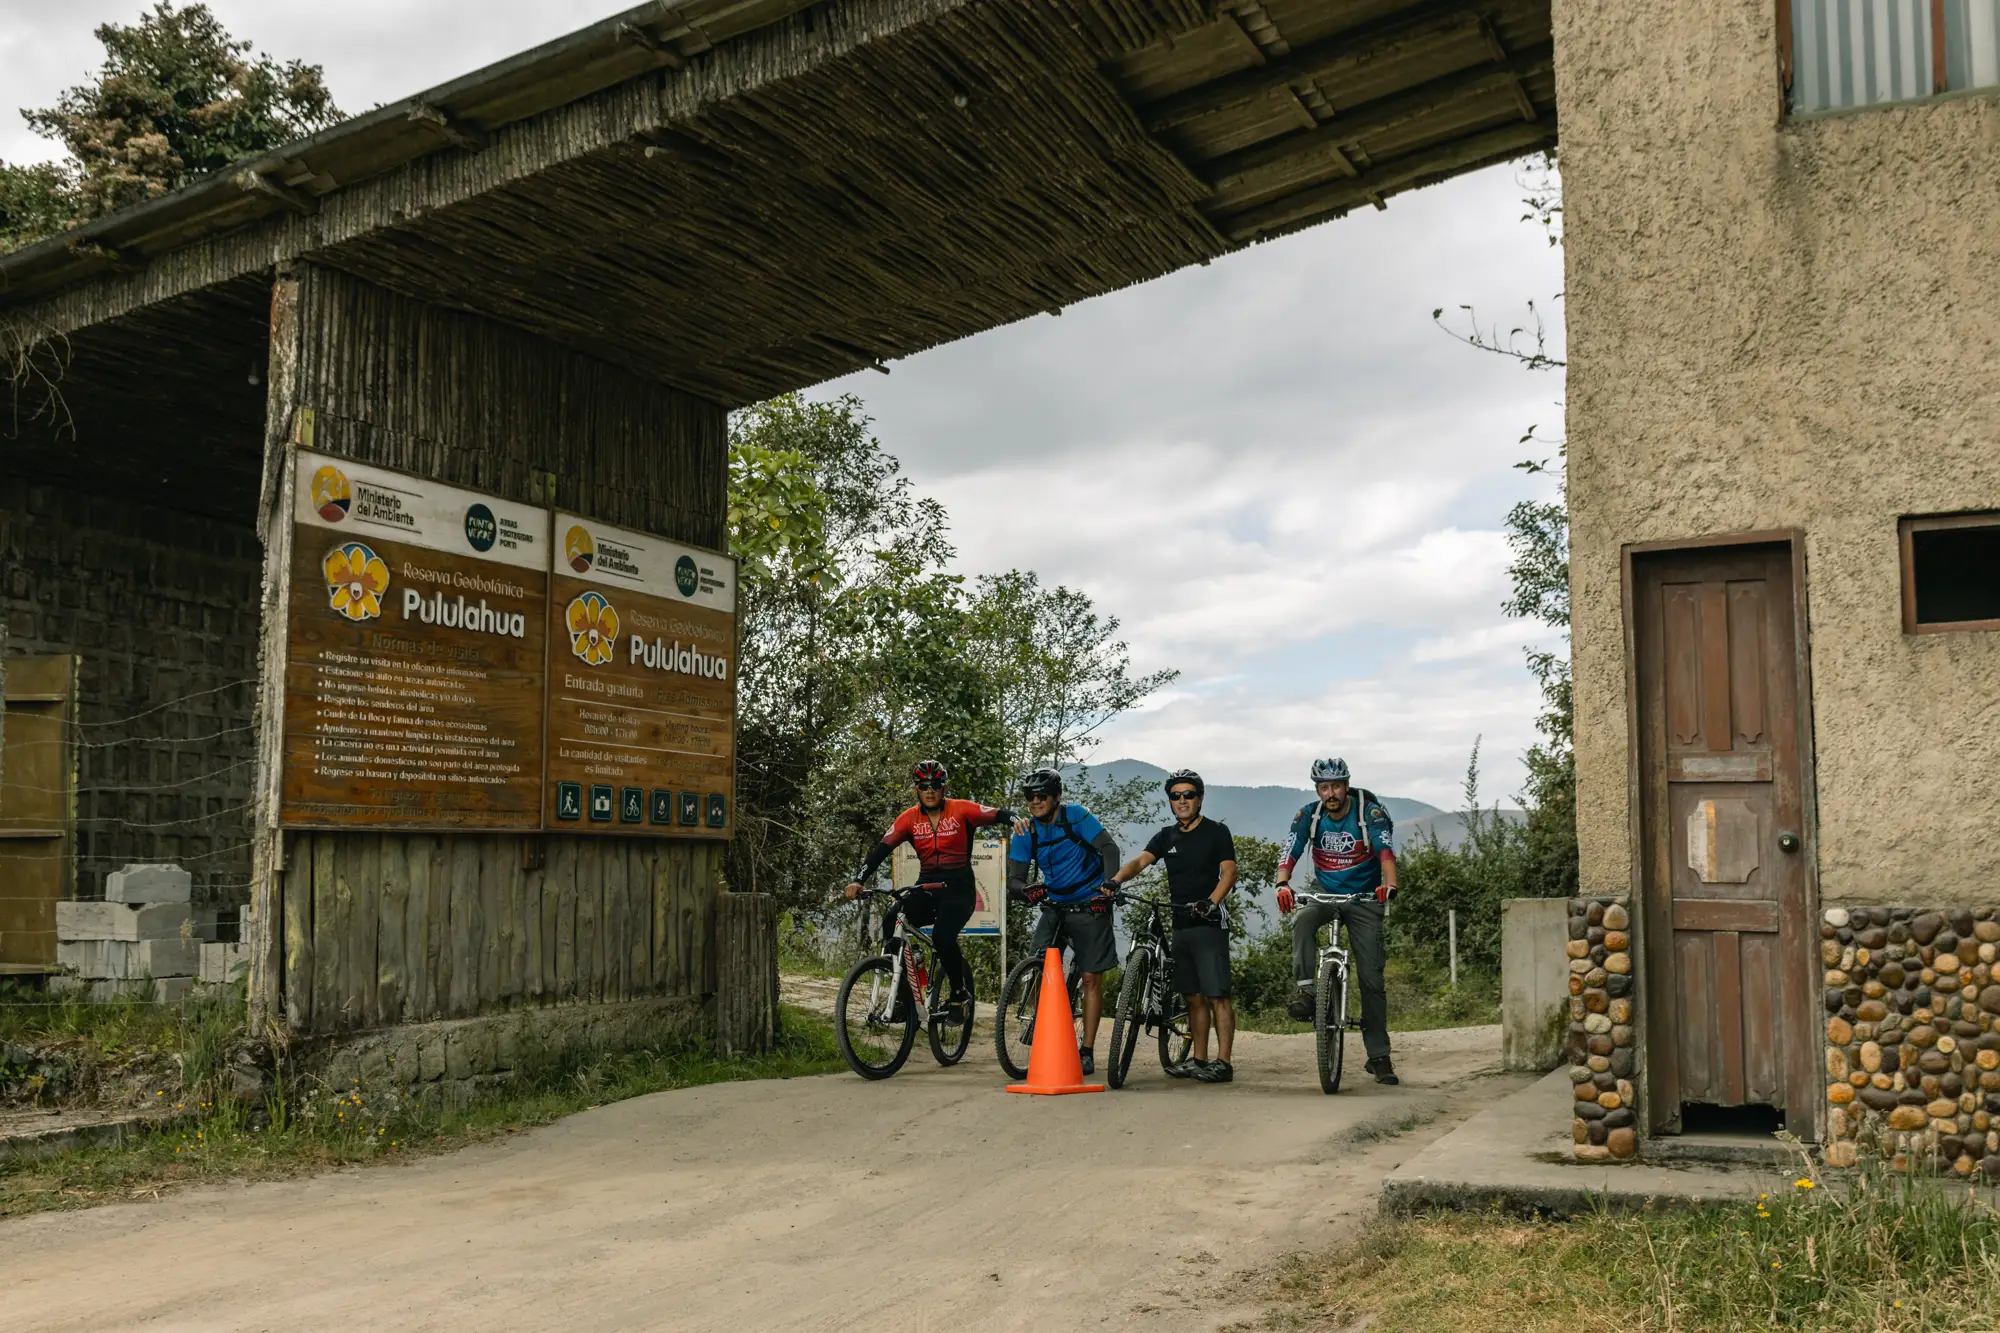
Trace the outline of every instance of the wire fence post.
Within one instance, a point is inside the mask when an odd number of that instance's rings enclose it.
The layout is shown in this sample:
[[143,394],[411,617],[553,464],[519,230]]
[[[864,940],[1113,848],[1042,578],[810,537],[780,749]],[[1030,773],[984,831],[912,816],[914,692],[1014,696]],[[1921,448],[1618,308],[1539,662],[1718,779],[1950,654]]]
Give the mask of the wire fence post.
[[1448,924],[1450,988],[1455,991],[1458,981],[1458,957],[1456,911],[1448,908]]

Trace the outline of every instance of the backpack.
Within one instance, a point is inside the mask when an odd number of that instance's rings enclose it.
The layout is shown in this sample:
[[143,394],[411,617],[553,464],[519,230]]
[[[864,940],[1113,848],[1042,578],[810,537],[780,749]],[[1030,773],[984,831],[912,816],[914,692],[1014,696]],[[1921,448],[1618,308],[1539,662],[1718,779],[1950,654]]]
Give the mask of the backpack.
[[[1359,840],[1364,851],[1374,851],[1364,812],[1369,804],[1381,806],[1380,800],[1369,789],[1353,788],[1350,795],[1357,802],[1356,811]],[[1312,821],[1309,827],[1306,848],[1308,854],[1317,844],[1321,820],[1324,815],[1323,803],[1317,800],[1302,807],[1295,819],[1312,814]]]
[[[1068,840],[1074,843],[1088,856],[1096,856],[1097,852],[1093,843],[1083,838],[1070,823],[1067,812],[1068,802],[1058,802],[1057,824],[1060,831]],[[1029,817],[1029,863],[1040,873],[1038,858],[1040,821]]]

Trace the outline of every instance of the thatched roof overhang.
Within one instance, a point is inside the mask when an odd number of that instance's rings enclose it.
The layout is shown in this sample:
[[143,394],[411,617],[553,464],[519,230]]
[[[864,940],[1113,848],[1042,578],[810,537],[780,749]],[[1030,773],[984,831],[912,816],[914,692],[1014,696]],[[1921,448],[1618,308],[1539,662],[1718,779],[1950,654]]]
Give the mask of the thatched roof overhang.
[[[235,365],[256,328],[203,330],[229,312],[255,323],[254,303],[208,295],[297,259],[332,265],[405,294],[500,320],[725,404],[743,404],[1138,282],[1556,142],[1547,0],[662,0],[0,260],[0,318],[20,334],[64,333],[82,350],[100,325],[162,323],[216,344],[208,360]],[[146,337],[100,353],[149,374]]]

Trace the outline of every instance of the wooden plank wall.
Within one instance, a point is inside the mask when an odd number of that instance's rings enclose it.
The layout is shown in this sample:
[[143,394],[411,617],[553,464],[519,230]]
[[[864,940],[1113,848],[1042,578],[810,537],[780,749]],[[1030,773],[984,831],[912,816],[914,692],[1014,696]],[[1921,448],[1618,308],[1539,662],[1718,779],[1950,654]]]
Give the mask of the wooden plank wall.
[[688,841],[550,836],[542,868],[522,868],[522,838],[512,835],[341,834],[289,834],[283,885],[285,1022],[294,1031],[324,1033],[492,1013],[525,1005],[619,1001],[659,995],[702,997],[714,990],[719,844]]
[[[297,1033],[323,1033],[491,1013],[523,1005],[612,1002],[654,995],[706,996],[716,992],[715,917],[723,847],[711,842],[609,836],[302,832],[284,834],[283,868],[262,871],[253,889],[251,951],[269,964],[253,971],[253,1000]],[[334,270],[307,266],[278,279],[294,316],[273,324],[296,342],[282,391],[274,377],[271,411],[278,422],[310,408],[315,448],[535,504],[567,506],[605,520],[711,548],[725,541],[726,413],[722,407],[492,322],[416,302]],[[279,452],[267,461],[267,477],[283,474]]]

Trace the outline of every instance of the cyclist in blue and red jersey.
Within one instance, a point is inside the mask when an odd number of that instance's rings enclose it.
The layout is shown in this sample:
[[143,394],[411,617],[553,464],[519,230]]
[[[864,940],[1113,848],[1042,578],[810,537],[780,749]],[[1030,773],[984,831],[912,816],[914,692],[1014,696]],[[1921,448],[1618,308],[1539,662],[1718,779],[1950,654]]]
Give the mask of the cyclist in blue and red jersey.
[[1303,807],[1293,821],[1289,845],[1277,868],[1277,900],[1281,913],[1292,914],[1297,901],[1288,883],[1294,866],[1310,846],[1316,891],[1357,898],[1349,904],[1309,904],[1298,910],[1292,921],[1295,973],[1299,989],[1287,1012],[1302,1022],[1313,1015],[1318,931],[1330,923],[1345,922],[1360,984],[1362,1031],[1367,1054],[1366,1071],[1383,1084],[1396,1084],[1386,1020],[1384,914],[1397,888],[1398,872],[1393,847],[1393,824],[1381,801],[1371,791],[1351,788],[1349,768],[1343,759],[1316,760],[1311,768],[1318,800]]
[[857,880],[845,886],[846,898],[853,900],[897,845],[907,842],[916,850],[920,865],[919,881],[928,891],[910,896],[903,908],[904,919],[915,925],[932,927],[932,942],[952,989],[943,1021],[955,1025],[963,1022],[971,995],[972,975],[958,937],[974,911],[977,895],[971,864],[973,830],[997,824],[1011,824],[1016,817],[1012,809],[987,807],[977,802],[947,798],[948,771],[941,762],[925,759],[910,771],[918,803],[904,811],[870,852]]

